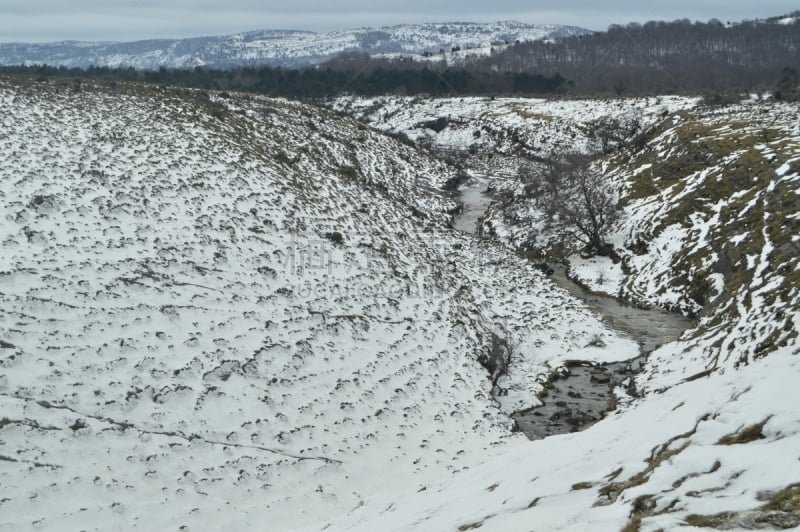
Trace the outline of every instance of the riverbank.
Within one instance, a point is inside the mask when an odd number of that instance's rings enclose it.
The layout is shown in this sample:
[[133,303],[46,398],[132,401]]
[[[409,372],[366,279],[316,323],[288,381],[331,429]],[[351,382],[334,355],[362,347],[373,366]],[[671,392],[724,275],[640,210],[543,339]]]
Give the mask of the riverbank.
[[[678,339],[683,332],[691,326],[690,320],[682,316],[657,309],[639,308],[611,296],[591,292],[570,279],[563,264],[548,264],[549,278],[596,313],[612,328],[638,342],[642,355],[632,360],[597,365],[589,360],[573,360],[543,378],[546,387],[538,396],[540,405],[511,414],[517,428],[531,439],[541,439],[554,435],[583,430],[597,422],[616,407],[619,393],[636,397],[635,377],[646,362],[647,355],[662,345]],[[491,179],[475,177],[460,189],[457,199],[462,205],[461,212],[454,217],[454,227],[460,231],[481,235],[481,222],[492,202],[489,191]],[[603,342],[598,336],[593,342]]]

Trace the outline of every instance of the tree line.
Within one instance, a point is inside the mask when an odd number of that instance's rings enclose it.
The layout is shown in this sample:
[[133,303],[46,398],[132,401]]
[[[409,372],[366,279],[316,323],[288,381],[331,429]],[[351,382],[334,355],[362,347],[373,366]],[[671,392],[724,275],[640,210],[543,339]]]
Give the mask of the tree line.
[[45,66],[0,66],[0,74],[26,75],[38,80],[57,79],[70,79],[79,85],[80,80],[91,79],[109,81],[132,81],[193,88],[252,92],[277,97],[300,99],[321,99],[347,94],[363,96],[377,96],[386,94],[444,96],[469,96],[538,95],[564,92],[569,86],[569,82],[559,74],[545,75],[530,73],[474,71],[465,69],[401,68],[389,68],[381,63],[370,64],[367,58],[367,65],[358,63],[348,67],[341,65],[316,68],[295,69],[268,67],[248,67],[225,70],[204,68],[182,69],[137,70],[130,68],[90,67],[86,69]]

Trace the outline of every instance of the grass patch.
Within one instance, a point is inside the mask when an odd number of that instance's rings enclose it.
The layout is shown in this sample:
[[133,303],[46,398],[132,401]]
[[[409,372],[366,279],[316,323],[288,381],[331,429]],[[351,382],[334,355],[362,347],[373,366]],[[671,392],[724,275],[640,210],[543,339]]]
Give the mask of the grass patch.
[[554,116],[540,113],[532,112],[522,107],[518,106],[512,106],[511,109],[514,113],[523,118],[527,120],[536,120],[546,122],[551,122],[555,120]]
[[768,503],[764,506],[764,510],[796,513],[800,514],[800,483],[798,484],[790,485],[789,487],[776,493],[771,496]]
[[784,489],[774,493],[759,494],[759,499],[766,499],[767,503],[759,508],[740,512],[733,512],[729,511],[711,515],[688,515],[684,521],[690,526],[723,530],[739,528],[746,529],[793,529],[800,526],[800,484],[793,484]]
[[765,439],[763,432],[763,428],[769,420],[768,418],[759,423],[745,427],[736,432],[722,438],[716,443],[719,445],[733,445],[744,444],[763,439]]
[[[598,491],[601,497],[595,504],[595,506],[602,506],[612,504],[616,501],[623,492],[631,488],[639,486],[646,483],[657,468],[664,462],[681,453],[688,447],[690,443],[688,439],[695,434],[700,424],[708,419],[710,415],[706,415],[699,419],[693,428],[689,431],[683,434],[678,435],[653,449],[651,455],[646,461],[647,465],[643,471],[637,473],[625,480],[620,482],[609,482]],[[673,443],[685,439],[687,441],[680,446],[674,449],[669,448]]]

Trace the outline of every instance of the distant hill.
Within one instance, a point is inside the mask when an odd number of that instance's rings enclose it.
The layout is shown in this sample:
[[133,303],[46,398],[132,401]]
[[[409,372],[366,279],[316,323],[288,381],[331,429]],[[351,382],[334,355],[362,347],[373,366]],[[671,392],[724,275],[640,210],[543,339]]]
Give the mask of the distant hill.
[[781,16],[731,23],[714,20],[706,22],[692,22],[686,19],[669,22],[653,21],[643,24],[613,25],[607,31],[561,39],[554,42],[524,42],[472,62],[469,68],[494,72],[535,72],[541,74],[558,73],[574,81],[579,92],[595,94],[605,92],[630,94],[706,90],[749,89],[795,82],[800,68],[800,11]]
[[292,67],[303,67],[321,63],[344,52],[377,54],[394,54],[427,55],[456,50],[491,50],[492,45],[501,46],[524,42],[591,34],[589,30],[576,27],[553,25],[534,25],[508,21],[489,23],[431,23],[317,33],[304,31],[269,30],[255,31],[232,35],[179,39],[148,40],[132,42],[87,42],[69,41],[50,43],[0,43],[0,65],[38,64],[85,68],[90,66],[131,67],[140,69],[209,67],[224,68],[261,65]]

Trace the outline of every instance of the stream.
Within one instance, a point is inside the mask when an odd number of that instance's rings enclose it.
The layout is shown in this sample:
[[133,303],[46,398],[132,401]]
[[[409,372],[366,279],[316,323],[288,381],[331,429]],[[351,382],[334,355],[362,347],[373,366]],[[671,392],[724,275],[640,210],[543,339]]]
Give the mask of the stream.
[[[604,364],[599,364],[578,360],[571,361],[550,376],[545,390],[539,395],[542,405],[512,414],[518,429],[531,439],[539,439],[554,435],[584,430],[601,419],[616,406],[615,389],[622,386],[629,395],[636,396],[634,377],[640,372],[648,354],[661,345],[677,339],[691,324],[690,319],[658,309],[642,309],[610,296],[589,292],[568,278],[566,267],[561,264],[548,264],[553,270],[550,279],[583,302],[612,328],[636,341],[640,346],[642,355],[634,360]],[[477,233],[481,221],[493,200],[486,191],[490,180],[483,178],[474,178],[461,189],[457,198],[464,206],[454,220],[454,228],[465,232]]]
[[479,233],[479,225],[493,200],[486,192],[488,181],[481,178],[473,178],[465,187],[461,189],[458,199],[462,206],[461,212],[454,218],[454,227],[462,232],[473,233]]

